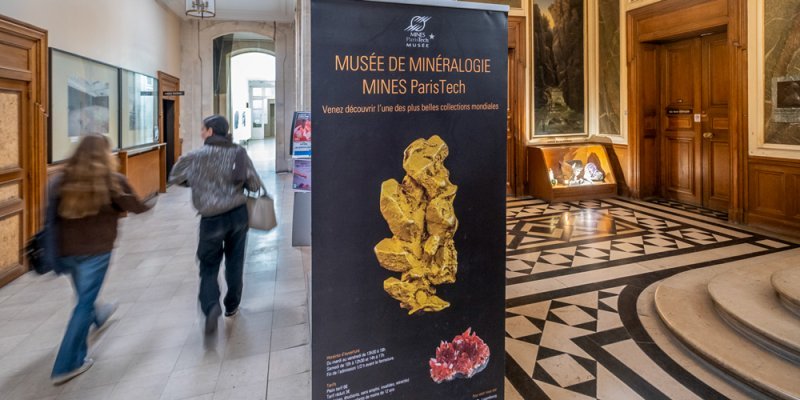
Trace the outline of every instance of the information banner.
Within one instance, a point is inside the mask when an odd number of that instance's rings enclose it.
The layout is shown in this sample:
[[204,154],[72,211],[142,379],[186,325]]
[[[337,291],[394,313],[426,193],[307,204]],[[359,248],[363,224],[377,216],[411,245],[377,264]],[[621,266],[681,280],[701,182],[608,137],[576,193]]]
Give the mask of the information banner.
[[312,200],[312,400],[416,399],[425,400],[502,400],[504,381],[505,197],[506,177],[507,14],[501,6],[441,1],[442,6],[347,0],[311,0],[312,98],[315,132],[313,161],[314,193]]

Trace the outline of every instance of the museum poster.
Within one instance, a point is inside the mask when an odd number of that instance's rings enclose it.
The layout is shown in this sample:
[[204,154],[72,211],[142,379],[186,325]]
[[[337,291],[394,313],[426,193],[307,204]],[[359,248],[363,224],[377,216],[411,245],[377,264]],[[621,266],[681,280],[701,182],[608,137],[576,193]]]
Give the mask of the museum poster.
[[312,224],[312,398],[318,400],[411,399],[502,400],[504,367],[504,311],[507,63],[507,15],[504,6],[441,1],[442,6],[347,0],[311,0],[312,113],[314,117]]

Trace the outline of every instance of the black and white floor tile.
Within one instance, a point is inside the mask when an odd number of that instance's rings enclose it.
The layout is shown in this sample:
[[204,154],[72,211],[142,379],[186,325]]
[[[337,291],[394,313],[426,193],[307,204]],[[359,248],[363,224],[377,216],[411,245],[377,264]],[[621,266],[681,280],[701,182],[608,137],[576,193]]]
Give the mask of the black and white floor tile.
[[507,206],[506,378],[511,389],[505,398],[542,399],[623,399],[726,398],[722,394],[682,369],[654,345],[638,320],[636,301],[641,291],[652,283],[686,270],[757,256],[796,247],[790,243],[741,230],[725,223],[727,216],[722,213],[666,201],[647,202],[613,199],[550,204],[533,198],[508,198]]
[[649,201],[656,204],[664,205],[673,208],[692,212],[713,218],[723,221],[727,221],[728,217],[728,214],[724,212],[709,209],[697,206],[685,204],[670,200],[662,199],[653,199]]

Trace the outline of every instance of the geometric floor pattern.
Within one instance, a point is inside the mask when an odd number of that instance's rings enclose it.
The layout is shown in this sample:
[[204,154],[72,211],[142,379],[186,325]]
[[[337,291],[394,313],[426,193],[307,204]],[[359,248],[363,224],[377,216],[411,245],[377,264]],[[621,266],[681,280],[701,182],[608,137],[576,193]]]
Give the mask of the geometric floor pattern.
[[650,202],[654,203],[668,206],[672,208],[688,211],[707,216],[713,218],[719,219],[723,221],[727,221],[728,217],[727,212],[713,210],[697,206],[681,203],[671,200],[657,198],[649,200]]
[[724,223],[725,216],[694,207],[676,207],[668,202],[641,202],[618,198],[552,204],[533,198],[508,198],[507,205],[506,377],[509,399],[623,399],[726,398],[721,394],[682,369],[656,347],[638,321],[636,303],[639,293],[652,283],[683,271],[795,248],[794,244],[741,230]]

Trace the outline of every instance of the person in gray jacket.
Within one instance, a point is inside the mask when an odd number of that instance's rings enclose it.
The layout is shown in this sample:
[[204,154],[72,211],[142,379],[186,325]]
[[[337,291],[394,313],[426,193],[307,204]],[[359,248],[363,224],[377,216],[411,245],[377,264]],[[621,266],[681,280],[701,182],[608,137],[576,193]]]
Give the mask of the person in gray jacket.
[[222,116],[214,115],[204,119],[201,130],[204,146],[181,157],[171,171],[170,182],[191,187],[193,205],[201,216],[197,254],[199,260],[200,276],[199,302],[206,317],[205,328],[206,334],[214,333],[221,310],[219,302],[220,294],[218,279],[220,263],[225,255],[225,274],[228,290],[224,298],[225,316],[232,317],[238,312],[243,288],[243,268],[248,227],[248,215],[244,191],[257,192],[261,190],[262,183],[245,149],[233,143],[228,134],[229,122]]

